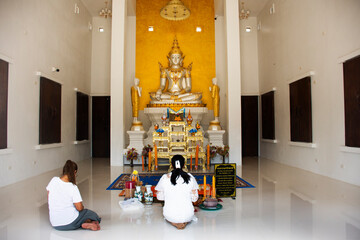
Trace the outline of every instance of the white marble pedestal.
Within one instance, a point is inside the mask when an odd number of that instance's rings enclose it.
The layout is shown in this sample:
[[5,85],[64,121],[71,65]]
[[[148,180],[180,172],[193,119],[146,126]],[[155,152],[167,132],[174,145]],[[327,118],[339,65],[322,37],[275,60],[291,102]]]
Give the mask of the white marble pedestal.
[[142,150],[144,146],[144,139],[145,131],[127,131],[127,132],[129,135],[130,144],[129,145],[127,148],[128,149],[134,148],[137,150],[138,154],[141,154]]
[[222,147],[224,146],[223,141],[223,135],[225,132],[225,130],[209,130],[207,131],[209,139],[209,144],[213,146],[218,146]]

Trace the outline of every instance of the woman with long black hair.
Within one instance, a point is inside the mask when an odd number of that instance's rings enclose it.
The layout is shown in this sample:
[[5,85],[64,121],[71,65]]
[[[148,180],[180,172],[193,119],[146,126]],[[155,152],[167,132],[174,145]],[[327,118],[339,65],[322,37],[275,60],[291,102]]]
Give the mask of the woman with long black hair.
[[173,168],[172,172],[163,175],[155,188],[157,192],[157,199],[165,201],[163,210],[163,214],[166,220],[179,229],[184,229],[189,222],[196,219],[194,212],[194,208],[192,202],[196,202],[198,198],[198,191],[199,187],[194,177],[190,174],[182,170],[184,166],[185,162],[184,156],[179,155],[175,155],[172,159],[171,163]]
[[100,230],[100,224],[101,218],[94,212],[84,208],[79,190],[76,184],[76,175],[78,168],[76,163],[70,160],[67,160],[63,168],[63,173],[61,177],[53,177],[46,188],[48,192],[48,200],[50,221],[53,227],[58,230],[72,230],[80,228],[88,229],[96,231],[96,230]]

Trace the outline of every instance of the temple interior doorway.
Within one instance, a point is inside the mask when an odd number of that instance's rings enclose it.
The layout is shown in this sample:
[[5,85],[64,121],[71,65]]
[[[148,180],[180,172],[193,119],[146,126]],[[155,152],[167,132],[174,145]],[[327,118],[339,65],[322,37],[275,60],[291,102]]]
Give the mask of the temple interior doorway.
[[242,120],[241,122],[242,126],[242,157],[256,156],[260,155],[259,154],[259,148],[258,139],[259,141],[258,132],[259,134],[258,127],[258,96],[242,96],[241,101],[241,108],[242,114],[241,112]]
[[92,157],[99,157],[106,158],[110,157],[110,96],[96,96],[92,98]]

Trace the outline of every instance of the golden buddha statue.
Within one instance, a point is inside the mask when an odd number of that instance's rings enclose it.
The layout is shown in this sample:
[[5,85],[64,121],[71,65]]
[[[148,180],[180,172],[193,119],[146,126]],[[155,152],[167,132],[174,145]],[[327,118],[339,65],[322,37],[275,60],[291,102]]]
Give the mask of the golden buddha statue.
[[217,78],[213,78],[212,80],[213,86],[209,88],[210,92],[211,92],[211,96],[213,100],[214,116],[215,119],[214,120],[210,122],[209,129],[210,130],[221,130],[221,128],[219,120],[220,102],[220,98],[219,95],[220,89],[218,85],[217,84]]
[[[160,72],[160,85],[159,89],[155,92],[150,92],[151,104],[158,104],[181,103],[190,103],[197,104],[201,103],[202,93],[191,93],[191,89],[192,85],[191,80],[191,75],[192,63],[190,63],[188,67],[184,67],[183,64],[184,56],[178,45],[178,42],[175,36],[172,48],[167,57],[169,62],[169,66],[165,69],[159,62]],[[167,81],[168,81],[168,87],[165,89]]]
[[135,131],[139,131],[144,129],[143,128],[141,121],[138,120],[139,103],[140,101],[141,93],[142,89],[139,86],[140,79],[136,78],[134,80],[134,85],[131,89],[132,110],[132,114],[133,118],[132,126],[131,130]]

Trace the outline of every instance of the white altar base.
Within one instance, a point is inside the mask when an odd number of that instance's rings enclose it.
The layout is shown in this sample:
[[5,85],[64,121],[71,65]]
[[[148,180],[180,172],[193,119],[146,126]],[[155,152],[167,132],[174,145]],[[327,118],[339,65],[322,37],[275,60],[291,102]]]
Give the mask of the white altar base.
[[129,135],[130,143],[128,147],[124,151],[126,155],[127,149],[135,148],[140,155],[141,155],[142,150],[144,146],[144,139],[145,131],[127,131],[127,132]]
[[[160,126],[159,127],[163,126],[161,118],[165,112],[166,115],[167,113],[167,107],[151,107],[147,108],[144,108],[144,114],[146,114],[149,118],[151,122],[151,125],[147,133],[148,137],[144,140],[144,144],[147,145],[152,145],[152,134],[154,130],[154,126],[156,123]],[[201,125],[201,121],[204,115],[208,113],[208,109],[205,107],[190,107],[186,108],[185,106],[185,120],[188,115],[190,109],[190,113],[193,119],[192,125],[195,126],[196,122],[199,122],[200,126]],[[208,139],[204,137],[204,145],[205,147],[208,143]],[[200,130],[204,132],[202,126]]]
[[[217,154],[216,155],[215,157],[211,159],[211,164],[222,164],[223,162],[223,157],[221,155]],[[229,163],[229,157],[225,157],[225,163]]]
[[218,146],[222,147],[224,146],[223,141],[223,136],[225,132],[225,130],[208,130],[207,133],[209,138],[209,142],[211,146]]

